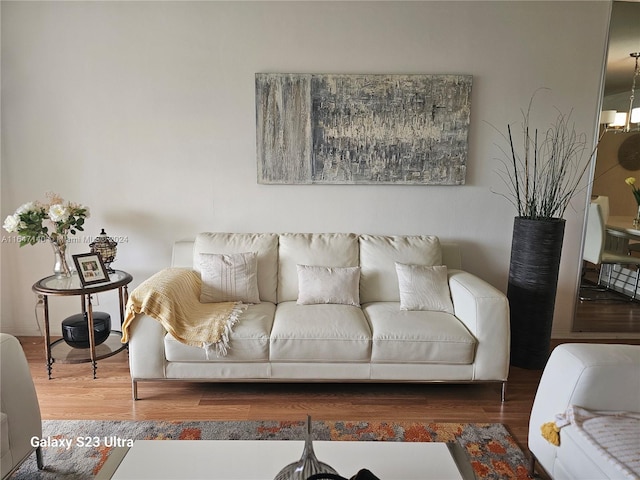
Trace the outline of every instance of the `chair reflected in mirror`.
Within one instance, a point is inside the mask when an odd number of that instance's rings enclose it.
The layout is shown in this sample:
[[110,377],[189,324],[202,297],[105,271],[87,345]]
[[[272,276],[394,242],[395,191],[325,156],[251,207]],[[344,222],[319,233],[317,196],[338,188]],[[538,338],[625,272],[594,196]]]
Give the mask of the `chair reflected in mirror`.
[[609,196],[598,195],[593,198],[590,202],[600,205],[601,214],[602,214],[603,222],[606,226],[607,221],[608,221],[610,209],[609,204]]
[[[621,266],[635,267],[635,273],[632,293],[629,298],[635,301],[640,275],[640,257],[636,257],[623,252],[618,252],[607,248],[606,241],[607,234],[601,204],[593,202],[589,205],[583,255],[583,260],[595,266],[598,274],[596,285],[591,284],[583,277],[580,289],[580,301],[606,301],[630,299],[615,293],[620,289],[615,286],[622,282],[622,293],[626,290],[628,276]],[[600,295],[590,296],[585,295],[587,290],[610,293],[611,295],[604,296]]]

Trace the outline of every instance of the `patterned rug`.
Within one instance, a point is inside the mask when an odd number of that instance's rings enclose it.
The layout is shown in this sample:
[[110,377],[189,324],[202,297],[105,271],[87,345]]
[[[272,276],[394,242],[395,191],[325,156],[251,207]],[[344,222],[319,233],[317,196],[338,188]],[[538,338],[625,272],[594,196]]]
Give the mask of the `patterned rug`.
[[[49,442],[43,448],[45,470],[39,472],[36,467],[35,454],[24,463],[11,479],[74,480],[91,479],[100,469],[114,447],[127,446],[134,439],[180,440],[215,439],[248,440],[304,440],[306,422],[244,421],[167,422],[161,421],[86,421],[44,420],[43,425],[43,441]],[[351,422],[313,421],[313,440],[359,441],[458,442],[466,452],[478,480],[493,479],[527,479],[526,457],[502,424],[420,423]]]

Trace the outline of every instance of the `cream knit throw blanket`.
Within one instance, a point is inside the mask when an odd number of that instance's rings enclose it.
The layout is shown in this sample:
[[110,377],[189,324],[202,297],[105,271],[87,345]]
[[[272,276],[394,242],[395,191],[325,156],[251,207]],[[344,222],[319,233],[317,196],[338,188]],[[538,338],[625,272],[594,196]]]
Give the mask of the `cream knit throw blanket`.
[[212,351],[218,356],[226,356],[229,345],[229,335],[241,313],[247,306],[240,302],[200,303],[201,278],[198,273],[192,270],[183,268],[167,268],[155,274],[133,290],[128,299],[125,319],[122,326],[122,343],[129,342],[129,328],[136,314],[143,313],[159,321],[174,338],[187,345],[205,348],[208,359]]

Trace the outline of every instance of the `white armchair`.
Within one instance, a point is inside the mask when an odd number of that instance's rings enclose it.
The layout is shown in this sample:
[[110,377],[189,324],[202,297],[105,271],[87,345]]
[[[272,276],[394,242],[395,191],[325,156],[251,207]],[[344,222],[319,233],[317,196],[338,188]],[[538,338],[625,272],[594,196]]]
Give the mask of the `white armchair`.
[[571,405],[598,412],[640,412],[640,345],[582,344],[560,344],[554,349],[545,367],[534,401],[529,423],[528,444],[531,455],[531,474],[536,460],[553,479],[602,479],[625,478],[611,462],[571,424],[560,429],[560,446],[549,443],[541,434],[541,426],[548,422],[553,422],[558,414],[563,414]]
[[43,469],[41,449],[31,447],[31,438],[35,436],[42,437],[41,415],[35,388],[26,358],[19,342],[16,338],[10,335],[0,333],[0,362],[1,368],[0,383],[1,411],[0,440],[1,458],[0,471],[2,479],[9,477],[35,450],[38,468]]

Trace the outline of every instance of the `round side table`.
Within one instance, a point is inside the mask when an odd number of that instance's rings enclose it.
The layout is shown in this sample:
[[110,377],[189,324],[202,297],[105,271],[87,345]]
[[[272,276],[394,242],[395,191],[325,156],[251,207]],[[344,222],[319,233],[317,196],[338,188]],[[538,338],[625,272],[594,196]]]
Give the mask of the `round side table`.
[[[74,272],[70,277],[60,278],[56,276],[45,277],[34,284],[32,290],[41,297],[44,305],[45,349],[48,378],[51,379],[52,366],[54,362],[67,363],[78,363],[91,362],[93,367],[93,378],[96,379],[97,361],[114,355],[127,348],[126,344],[121,343],[122,333],[113,329],[106,341],[99,346],[95,346],[92,295],[101,292],[118,290],[120,316],[121,324],[124,320],[124,311],[128,296],[127,286],[132,280],[132,275],[120,270],[109,273],[109,281],[83,286],[78,275]],[[80,296],[82,313],[87,315],[88,322],[89,348],[85,349],[74,348],[66,344],[62,338],[51,343],[50,337],[49,296]]]

